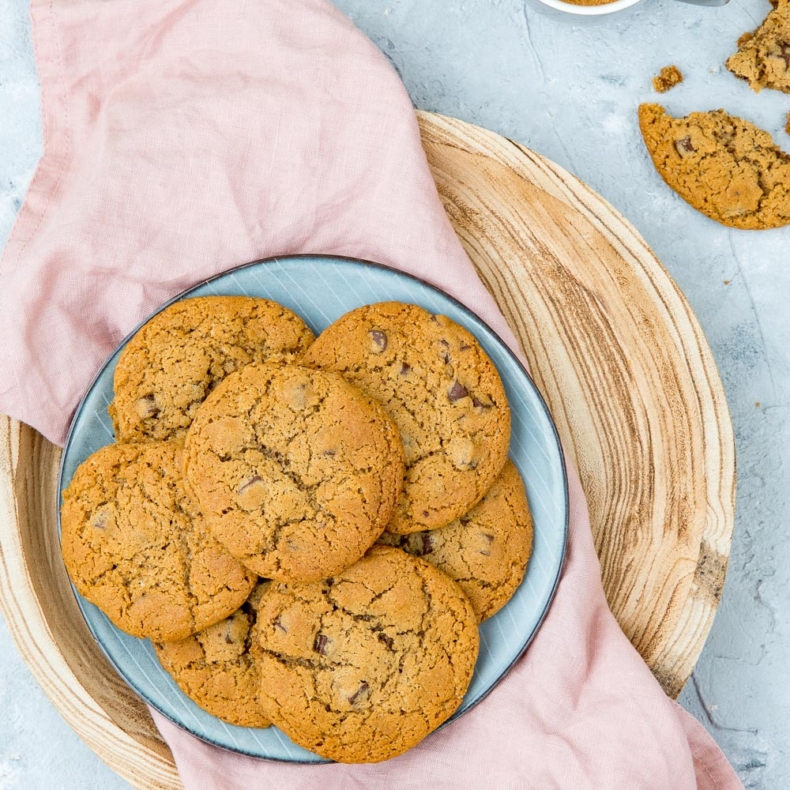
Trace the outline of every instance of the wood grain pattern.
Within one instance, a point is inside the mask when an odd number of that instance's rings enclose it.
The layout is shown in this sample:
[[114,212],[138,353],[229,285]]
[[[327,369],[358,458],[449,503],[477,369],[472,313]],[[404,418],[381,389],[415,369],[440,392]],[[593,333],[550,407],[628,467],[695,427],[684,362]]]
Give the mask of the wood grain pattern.
[[735,472],[734,441],[727,405],[712,355],[693,312],[673,281],[632,226],[597,194],[552,162],[497,135],[453,119],[420,114],[423,142],[446,210],[471,259],[520,340],[536,382],[548,402],[563,441],[579,471],[587,499],[608,602],[623,629],[669,694],[676,698],[689,676],[710,628],[723,587],[734,520]]
[[[521,341],[537,383],[549,403],[563,439],[579,469],[589,502],[605,589],[616,617],[671,696],[679,693],[700,652],[718,604],[729,554],[734,508],[734,454],[732,432],[722,390],[708,346],[688,305],[644,242],[625,220],[586,186],[549,161],[492,133],[441,116],[419,113],[423,141],[443,202],[470,256]],[[79,735],[110,766],[137,788],[181,788],[170,753],[141,702],[119,679],[93,641],[73,599],[61,561],[55,527],[56,479],[59,451],[30,428],[0,416],[0,607],[18,648],[47,695]]]

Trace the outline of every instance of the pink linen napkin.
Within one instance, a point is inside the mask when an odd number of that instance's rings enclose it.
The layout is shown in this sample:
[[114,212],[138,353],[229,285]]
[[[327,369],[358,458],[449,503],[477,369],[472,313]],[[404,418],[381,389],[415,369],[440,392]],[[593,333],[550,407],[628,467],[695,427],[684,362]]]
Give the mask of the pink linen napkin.
[[[236,264],[271,255],[304,252],[340,254],[382,261],[440,286],[478,313],[518,352],[517,343],[465,255],[443,211],[423,153],[411,103],[395,73],[374,46],[324,0],[33,0],[31,10],[43,100],[45,152],[0,263],[0,370],[0,410],[34,426],[53,441],[62,443],[73,410],[99,365],[140,319],[185,287]],[[574,470],[570,470],[571,524],[568,558],[554,604],[533,644],[504,682],[475,710],[399,758],[375,766],[295,766],[245,758],[205,744],[154,714],[189,790],[259,786],[285,788],[652,788],[730,790],[742,785],[704,728],[665,695],[617,625],[604,598],[584,497]]]

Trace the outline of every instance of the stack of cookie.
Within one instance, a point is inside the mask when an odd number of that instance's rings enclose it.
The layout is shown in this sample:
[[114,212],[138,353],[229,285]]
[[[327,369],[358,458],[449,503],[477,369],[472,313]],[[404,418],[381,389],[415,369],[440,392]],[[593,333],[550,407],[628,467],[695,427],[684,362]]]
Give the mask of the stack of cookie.
[[125,346],[114,374],[115,399],[110,409],[118,442],[100,450],[80,465],[64,494],[61,514],[63,557],[76,588],[124,631],[154,641],[159,660],[185,693],[213,715],[238,726],[263,727],[273,722],[297,743],[325,757],[343,762],[374,762],[396,756],[417,743],[456,711],[470,682],[478,650],[478,623],[502,608],[522,580],[531,549],[532,525],[522,480],[508,457],[510,411],[498,371],[473,336],[449,319],[407,304],[385,303],[358,308],[329,326],[317,340],[299,316],[272,301],[243,297],[209,297],[178,301],[154,317]]

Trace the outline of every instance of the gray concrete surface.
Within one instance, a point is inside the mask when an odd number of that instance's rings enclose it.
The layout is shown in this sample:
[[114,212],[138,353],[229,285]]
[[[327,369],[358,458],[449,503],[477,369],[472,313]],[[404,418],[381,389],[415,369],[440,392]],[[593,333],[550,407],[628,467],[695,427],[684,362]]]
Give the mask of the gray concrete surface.
[[[790,97],[767,91],[757,96],[722,68],[740,33],[755,27],[769,9],[768,0],[733,0],[726,8],[702,8],[666,0],[645,0],[628,15],[588,26],[541,16],[519,0],[338,0],[337,4],[374,40],[398,69],[416,106],[463,118],[516,139],[565,166],[605,196],[641,231],[694,306],[719,364],[735,426],[739,462],[738,515],[729,573],[720,610],[698,667],[680,700],[712,732],[748,788],[772,790],[790,787],[790,639],[790,543],[788,536],[790,497],[790,229],[754,233],[727,230],[695,212],[661,183],[642,147],[634,115],[638,102],[655,99],[649,81],[662,65],[677,63],[687,80],[664,98],[669,109],[679,114],[722,106],[772,132],[777,143],[790,151],[790,139],[783,130]],[[71,732],[34,683],[0,623],[0,790],[39,788],[111,788],[124,786]],[[34,68],[25,0],[0,0],[0,246],[5,241],[40,153],[39,92]]]

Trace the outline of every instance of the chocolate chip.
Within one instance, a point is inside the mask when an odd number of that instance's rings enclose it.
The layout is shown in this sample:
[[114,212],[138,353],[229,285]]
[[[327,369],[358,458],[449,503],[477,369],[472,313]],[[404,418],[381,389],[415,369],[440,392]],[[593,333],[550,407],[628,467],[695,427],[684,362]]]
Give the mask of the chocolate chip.
[[445,364],[449,364],[450,360],[450,355],[449,353],[450,345],[448,341],[444,339],[440,339],[439,343],[443,348],[444,350],[441,355],[443,360]]
[[233,644],[233,640],[230,634],[226,634],[224,640],[226,644]]
[[692,144],[690,136],[687,136],[675,142],[675,147],[677,151],[681,157],[685,157],[689,153],[697,151]]
[[370,342],[370,350],[372,353],[379,354],[383,353],[387,349],[388,341],[386,333],[377,329],[369,330]]
[[91,524],[94,528],[102,530],[106,530],[108,523],[108,517],[106,512],[100,511],[97,512],[92,521]]
[[494,541],[494,536],[487,533],[480,532],[478,533],[487,543],[489,548],[480,549],[479,553],[484,556],[491,556],[490,548]]
[[278,615],[273,622],[273,626],[278,629],[284,633],[288,633],[287,628],[282,624],[280,616]]
[[369,686],[366,681],[362,681],[362,683],[354,694],[348,698],[349,703],[353,705],[359,701],[360,702],[364,701],[367,697],[367,693],[369,690]]
[[425,510],[423,510],[422,515],[426,518],[430,516],[430,515],[429,511]]
[[412,369],[411,366],[404,362],[404,363],[401,364],[400,372],[399,370],[400,375],[404,376],[411,372]]
[[255,475],[242,484],[237,490],[237,493],[240,495],[244,494],[244,492],[249,490],[253,486],[258,483],[262,483],[262,477]]
[[790,43],[784,42],[777,42],[776,47],[777,49],[771,52],[770,57],[784,60],[786,70],[790,70]]
[[472,347],[462,342],[459,347],[460,352],[461,351],[465,351],[470,349]]
[[475,395],[471,395],[472,403],[475,408],[482,409],[487,409],[492,407],[492,404],[488,404],[484,403],[478,399]]
[[147,419],[156,417],[160,412],[155,396],[152,393],[139,399],[136,403],[136,409],[138,416],[142,419]]
[[326,655],[328,646],[330,642],[330,638],[325,635],[320,633],[316,635],[313,647],[313,650],[321,655]]
[[433,551],[434,543],[433,538],[427,531],[421,534],[421,549],[420,556],[425,555],[430,553]]
[[377,635],[378,640],[387,646],[391,651],[394,646],[394,640],[390,637],[382,632],[379,632]]
[[467,390],[457,379],[453,384],[448,393],[449,402],[455,402],[468,396],[469,394]]

